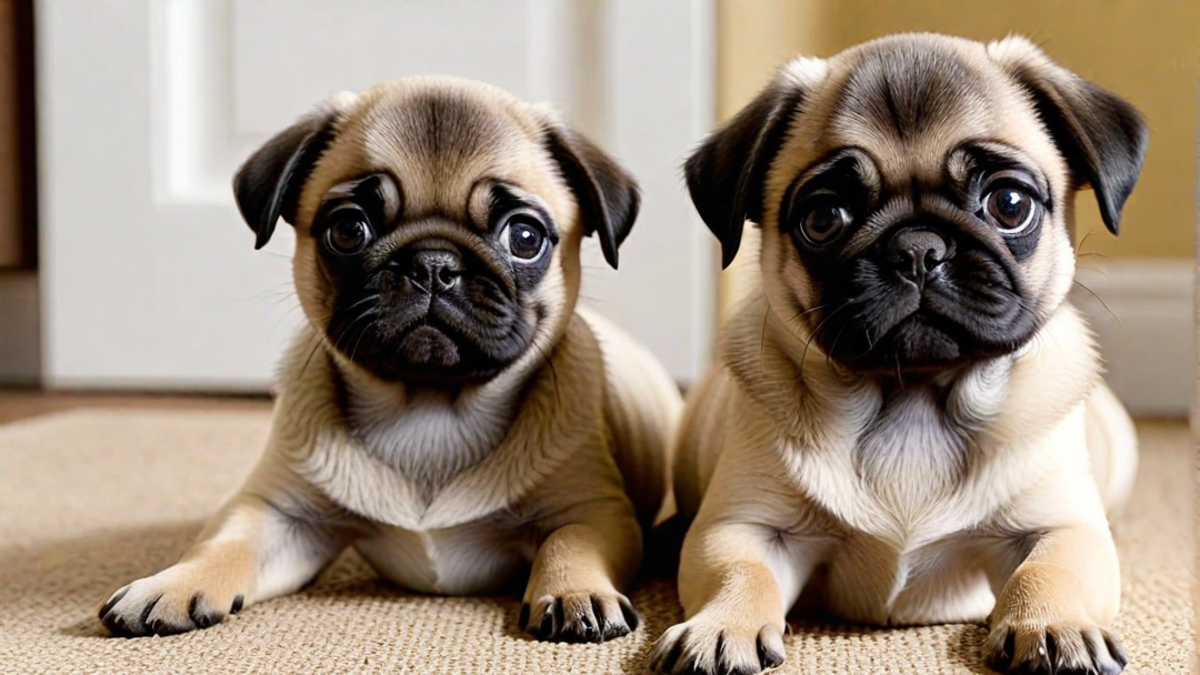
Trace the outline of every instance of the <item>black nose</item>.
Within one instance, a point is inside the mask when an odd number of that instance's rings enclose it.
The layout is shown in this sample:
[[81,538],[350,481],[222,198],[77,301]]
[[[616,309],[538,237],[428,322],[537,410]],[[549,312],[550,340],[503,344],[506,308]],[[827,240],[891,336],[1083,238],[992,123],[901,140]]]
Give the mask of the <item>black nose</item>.
[[904,277],[922,286],[925,280],[943,263],[949,258],[953,251],[952,245],[948,245],[945,239],[937,233],[929,230],[905,229],[895,234],[887,245],[886,257],[888,261]]
[[415,285],[432,293],[447,291],[455,287],[459,281],[463,270],[462,260],[458,253],[440,248],[432,250],[421,250],[414,252],[402,266],[402,273]]

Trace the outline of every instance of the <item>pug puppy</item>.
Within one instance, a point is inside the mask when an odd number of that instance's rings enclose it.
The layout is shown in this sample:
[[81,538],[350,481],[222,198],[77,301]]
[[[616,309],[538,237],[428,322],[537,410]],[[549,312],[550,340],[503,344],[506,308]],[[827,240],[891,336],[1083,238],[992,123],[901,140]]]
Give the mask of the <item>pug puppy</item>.
[[665,496],[671,433],[683,406],[678,388],[649,352],[612,324],[578,307],[581,238],[595,233],[611,266],[638,213],[639,194],[635,180],[602,151],[547,112],[486,84],[424,76],[388,82],[358,94],[342,94],[271,139],[242,165],[234,180],[237,205],[263,247],[280,217],[295,226],[294,282],[307,322],[282,362],[272,430],[262,459],[239,493],[207,524],[193,548],[173,567],[120,588],[99,611],[102,622],[116,636],[164,635],[211,626],[251,605],[301,588],[350,545],[384,577],[408,589],[436,595],[497,592],[529,572],[519,624],[543,640],[600,642],[635,631],[639,620],[626,595],[642,556],[642,530],[653,521]]
[[986,657],[996,670],[1027,673],[1118,673],[1127,660],[1111,628],[1120,600],[1118,560],[1106,515],[1117,509],[1130,489],[1137,457],[1132,421],[1100,378],[1101,362],[1085,321],[1067,300],[1075,267],[1071,233],[1075,191],[1089,185],[1112,233],[1139,173],[1147,140],[1146,127],[1132,106],[1058,66],[1028,41],[1017,36],[987,44],[937,35],[908,33],[868,42],[827,59],[801,58],[784,67],[766,89],[686,160],[686,180],[697,211],[722,244],[726,265],[735,257],[746,219],[761,226],[761,287],[723,331],[719,364],[690,395],[676,453],[675,486],[680,513],[695,518],[683,546],[678,585],[686,621],[667,630],[655,646],[650,663],[656,672],[755,673],[783,663],[785,615],[794,606],[816,608],[846,620],[884,626],[987,620]]

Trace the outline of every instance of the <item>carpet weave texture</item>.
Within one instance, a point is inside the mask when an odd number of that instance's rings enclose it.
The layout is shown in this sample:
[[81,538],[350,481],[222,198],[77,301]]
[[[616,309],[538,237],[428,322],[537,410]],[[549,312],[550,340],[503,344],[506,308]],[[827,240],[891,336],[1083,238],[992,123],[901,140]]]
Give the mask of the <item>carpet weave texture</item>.
[[[205,518],[233,491],[256,460],[269,428],[265,413],[132,410],[80,410],[0,425],[0,673],[421,673],[555,674],[639,673],[652,640],[681,616],[672,584],[664,580],[649,580],[631,597],[645,621],[634,635],[602,645],[541,644],[514,631],[519,598],[443,598],[412,595],[381,582],[352,554],[345,555],[304,592],[257,605],[213,628],[179,636],[132,639],[106,638],[94,614],[110,593],[127,582],[169,566],[187,548]],[[1193,645],[1191,576],[1195,557],[1191,448],[1184,423],[1141,423],[1142,459],[1135,499],[1116,528],[1123,566],[1123,610],[1117,627],[1131,659],[1129,675],[1186,674]],[[777,672],[822,675],[960,674],[992,672],[981,665],[982,627],[968,624],[885,631],[798,621],[787,638],[787,664]]]

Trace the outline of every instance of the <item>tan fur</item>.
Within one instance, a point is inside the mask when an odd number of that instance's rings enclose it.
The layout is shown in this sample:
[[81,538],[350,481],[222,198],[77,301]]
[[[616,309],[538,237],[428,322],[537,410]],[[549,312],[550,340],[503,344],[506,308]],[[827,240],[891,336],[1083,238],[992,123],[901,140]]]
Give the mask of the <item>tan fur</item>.
[[[385,577],[417,591],[452,594],[496,592],[531,567],[521,625],[545,638],[601,640],[621,636],[637,626],[626,595],[641,561],[642,531],[660,512],[667,488],[671,434],[682,407],[681,396],[662,366],[627,334],[596,315],[576,309],[580,275],[579,250],[584,231],[579,205],[542,145],[550,121],[541,110],[488,85],[444,78],[413,78],[382,84],[361,94],[340,94],[328,103],[336,134],[305,182],[296,213],[295,285],[308,321],[281,363],[272,432],[259,465],[240,493],[210,523],[178,565],[119,590],[101,613],[118,632],[141,634],[186,630],[219,621],[235,602],[245,606],[299,589],[349,544]],[[472,246],[460,223],[477,222],[487,203],[478,193],[487,180],[502,180],[538,197],[554,217],[562,237],[526,311],[541,306],[532,344],[513,364],[485,382],[465,385],[454,399],[375,377],[334,345],[324,331],[333,310],[332,289],[317,262],[318,249],[308,226],[326,194],[365,172],[387,172],[404,190],[389,189],[387,208],[412,220],[387,236],[392,249],[432,234]],[[475,115],[474,125],[445,134],[434,148],[413,114],[415,99],[441,96]],[[422,443],[441,450],[419,461],[433,464],[471,444],[480,452],[443,472],[412,474],[388,452],[397,434],[407,434],[414,453]],[[379,427],[351,429],[345,405],[351,405]],[[196,603],[208,613],[196,623]]]
[[[803,88],[802,112],[795,114],[764,180],[760,286],[722,332],[719,364],[690,392],[678,439],[674,477],[678,508],[694,521],[686,537],[679,572],[679,592],[686,619],[659,639],[649,661],[654,672],[753,673],[782,663],[785,614],[793,607],[816,608],[855,622],[888,625],[990,620],[987,656],[994,661],[1007,649],[1013,665],[1048,673],[1047,636],[1057,645],[1059,666],[1092,667],[1115,668],[1104,645],[1119,607],[1120,576],[1105,511],[1116,511],[1128,494],[1136,464],[1136,445],[1129,416],[1100,378],[1101,364],[1089,330],[1065,298],[1075,269],[1067,219],[1075,188],[1064,160],[1041,127],[1028,98],[1002,70],[1016,60],[1044,68],[1049,60],[1019,37],[988,45],[940,36],[916,35],[890,38],[889,48],[945,50],[985,81],[986,100],[952,100],[955,110],[921,136],[905,138],[854,109],[837,105],[845,83],[873,42],[825,60],[799,59],[779,72],[774,86]],[[821,318],[811,277],[778,220],[779,205],[792,179],[831,151],[844,146],[863,148],[877,158],[887,179],[937,178],[949,150],[965,138],[999,139],[1024,153],[1051,178],[1057,216],[1020,272],[1037,293],[1043,326],[1030,342],[1014,354],[973,366],[950,388],[948,408],[978,425],[963,465],[938,457],[939,440],[911,421],[887,471],[878,475],[860,463],[859,442],[882,406],[879,385],[831,361],[811,338]]]

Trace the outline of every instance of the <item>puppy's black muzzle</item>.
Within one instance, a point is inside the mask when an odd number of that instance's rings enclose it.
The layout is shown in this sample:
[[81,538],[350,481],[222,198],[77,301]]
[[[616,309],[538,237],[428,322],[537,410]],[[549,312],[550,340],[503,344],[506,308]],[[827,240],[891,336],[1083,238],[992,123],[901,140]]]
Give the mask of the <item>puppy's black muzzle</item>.
[[430,236],[410,243],[390,253],[376,268],[365,270],[355,293],[346,295],[343,308],[336,312],[328,330],[335,345],[353,360],[384,379],[436,385],[456,385],[466,381],[486,379],[514,361],[528,346],[534,327],[522,314],[522,305],[492,264],[473,249],[444,237]]
[[836,309],[814,319],[817,340],[831,357],[856,370],[889,373],[935,371],[1011,352],[1031,335],[1037,318],[1013,284],[1013,276],[996,253],[971,236],[926,222],[899,225],[826,279],[820,303]]

